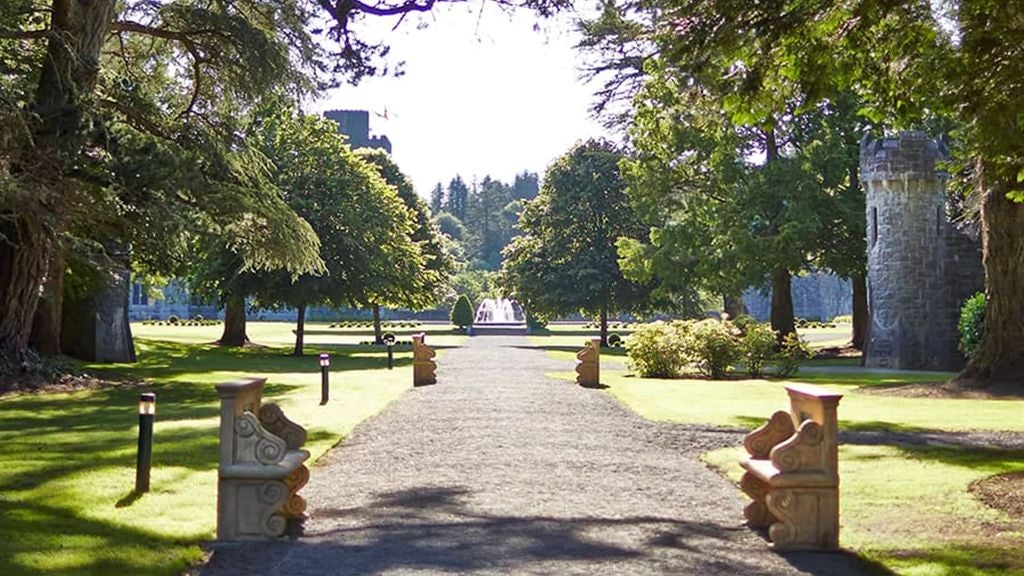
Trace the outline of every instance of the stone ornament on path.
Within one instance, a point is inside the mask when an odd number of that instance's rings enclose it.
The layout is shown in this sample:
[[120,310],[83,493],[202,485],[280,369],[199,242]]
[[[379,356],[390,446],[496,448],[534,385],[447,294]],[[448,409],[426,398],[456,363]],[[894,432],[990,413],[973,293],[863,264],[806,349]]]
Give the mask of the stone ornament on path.
[[412,335],[413,345],[413,354],[414,386],[422,386],[436,384],[436,363],[433,359],[436,355],[435,351],[424,343],[425,333],[421,333]]
[[600,382],[600,338],[593,338],[587,344],[584,349],[577,353],[577,357],[575,370],[577,374],[576,381],[578,385],[585,387],[597,387]]
[[842,395],[811,385],[795,384],[786,386],[790,401],[790,412],[775,412],[769,421],[746,436],[743,443],[749,455],[739,462],[745,471],[739,486],[752,500],[743,511],[750,527],[766,527],[775,550],[809,550],[832,551],[839,547],[839,484],[837,442],[837,406]]
[[306,430],[288,419],[276,404],[260,405],[265,378],[251,378],[218,384],[216,388],[221,400],[218,482],[217,537],[220,541],[259,540],[275,538],[284,534],[289,519],[303,518],[307,502],[297,493],[309,480],[309,471],[304,464],[310,454],[300,446],[306,441]]

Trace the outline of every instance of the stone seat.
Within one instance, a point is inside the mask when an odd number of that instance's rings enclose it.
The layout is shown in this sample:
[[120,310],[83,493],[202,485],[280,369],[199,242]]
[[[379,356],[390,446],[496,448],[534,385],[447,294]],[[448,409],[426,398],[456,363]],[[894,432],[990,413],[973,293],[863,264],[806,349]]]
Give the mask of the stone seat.
[[274,479],[284,479],[292,473],[309,458],[310,454],[307,450],[289,450],[279,462],[271,464],[238,464],[230,465],[219,468],[219,473],[222,478]]
[[219,383],[216,388],[221,399],[220,451],[218,471],[218,496],[217,539],[223,541],[274,539],[285,532],[288,520],[304,517],[306,501],[296,493],[309,481],[309,470],[304,464],[311,454],[300,446],[306,442],[306,430],[286,418],[278,405],[260,403],[265,377]]
[[785,386],[790,399],[790,412],[775,412],[768,422],[747,435],[743,443],[749,455],[741,459],[740,464],[745,471],[740,484],[741,488],[752,500],[743,511],[749,526],[767,527],[773,548],[780,550],[833,550],[838,548],[839,514],[839,484],[837,442],[837,405],[842,396],[812,385],[794,384]]

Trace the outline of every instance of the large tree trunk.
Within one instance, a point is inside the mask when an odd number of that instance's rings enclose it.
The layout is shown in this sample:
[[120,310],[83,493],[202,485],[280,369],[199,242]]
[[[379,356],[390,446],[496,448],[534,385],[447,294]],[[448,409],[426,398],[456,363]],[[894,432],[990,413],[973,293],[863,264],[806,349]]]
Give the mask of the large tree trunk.
[[3,365],[18,366],[25,360],[35,312],[39,297],[39,289],[45,278],[55,241],[38,222],[16,216],[13,221],[0,225],[0,233],[9,240],[0,242],[0,327],[0,373],[4,372]]
[[742,315],[748,314],[741,295],[737,295],[723,294],[723,300],[724,312],[727,314],[729,319],[734,319]]
[[866,277],[862,275],[851,277],[853,291],[852,300],[852,347],[863,352],[870,320],[867,296]]
[[372,307],[373,316],[374,334],[375,338],[374,343],[379,345],[383,343],[381,323],[380,308],[380,304],[373,304]]
[[74,166],[83,142],[84,100],[92,95],[98,75],[101,49],[109,33],[115,10],[115,0],[53,0],[51,8],[51,33],[32,108],[38,121],[32,128],[31,150],[26,150],[20,161],[20,168],[29,174],[37,191],[30,200],[32,206],[14,205],[0,207],[7,222],[0,228],[7,240],[0,244],[0,293],[3,297],[0,319],[0,364],[19,364],[25,359],[41,287],[45,281],[58,234],[66,225],[66,187],[61,181]]
[[61,354],[61,330],[64,286],[63,285],[65,261],[61,252],[58,247],[51,258],[46,280],[35,314],[30,341],[30,345],[38,352],[45,355],[53,356]]
[[297,311],[297,327],[295,332],[296,338],[293,356],[303,356],[305,319],[307,306],[303,304],[298,306]]
[[983,258],[986,282],[986,302],[984,316],[984,330],[978,349],[964,370],[955,380],[957,384],[969,386],[984,386],[996,382],[1012,382],[1017,389],[1024,391],[1024,204],[1014,203],[1005,196],[1006,187],[986,190],[982,205]]
[[772,330],[776,332],[779,344],[788,334],[796,333],[791,288],[791,274],[786,268],[780,268],[773,271],[771,277],[771,305],[770,318]]
[[225,311],[224,330],[221,338],[218,342],[219,345],[229,347],[236,347],[243,346],[249,342],[246,332],[246,319],[245,300],[244,296],[229,296],[226,301]]

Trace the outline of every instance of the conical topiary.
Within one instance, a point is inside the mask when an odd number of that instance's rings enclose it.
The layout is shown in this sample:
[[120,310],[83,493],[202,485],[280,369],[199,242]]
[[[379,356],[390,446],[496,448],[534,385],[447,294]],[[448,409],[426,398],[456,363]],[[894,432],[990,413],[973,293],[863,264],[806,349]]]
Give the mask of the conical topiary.
[[462,329],[472,325],[473,321],[473,314],[472,305],[467,296],[463,294],[458,297],[451,311],[450,319],[452,323]]

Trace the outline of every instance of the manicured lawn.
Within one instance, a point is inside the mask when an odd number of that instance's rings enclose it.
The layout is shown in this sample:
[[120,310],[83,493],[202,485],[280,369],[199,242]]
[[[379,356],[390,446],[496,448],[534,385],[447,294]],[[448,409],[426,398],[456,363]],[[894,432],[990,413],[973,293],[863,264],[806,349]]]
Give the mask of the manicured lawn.
[[[1024,469],[1024,452],[941,447],[891,445],[883,443],[841,445],[841,544],[897,573],[915,576],[939,576],[1024,574],[1024,522],[981,504],[967,490],[971,482],[998,473]],[[877,374],[843,368],[839,373],[811,368],[798,374],[793,380],[821,384],[845,394],[839,405],[840,427],[844,430],[950,431],[989,430],[1024,432],[1024,400],[997,400],[901,397],[868,393],[871,387],[947,380],[950,374],[916,372]],[[606,369],[601,376],[608,392],[647,419],[751,428],[762,424],[773,411],[788,408],[783,382],[762,380],[711,381],[695,379],[665,380],[638,378],[626,372]],[[740,476],[739,460],[742,446],[708,453],[704,459],[737,482]],[[572,379],[567,371],[556,376]]]
[[[314,460],[350,432],[356,424],[375,414],[411,386],[411,350],[396,351],[396,368],[388,372],[383,349],[341,343],[367,339],[358,333],[323,339],[302,358],[288,356],[292,325],[255,322],[249,333],[257,342],[283,346],[228,351],[196,343],[209,342],[219,335],[220,327],[162,327],[134,325],[140,360],[136,365],[87,366],[86,370],[102,377],[116,373],[152,382],[148,384],[59,393],[0,397],[0,575],[126,574],[176,575],[203,556],[200,544],[213,538],[215,528],[218,404],[214,383],[249,375],[269,377],[264,398],[279,403],[288,416],[309,430],[308,448]],[[136,401],[141,391],[154,391],[157,396],[152,490],[139,498],[133,498],[137,429]],[[331,402],[321,407],[319,368],[314,353],[323,350],[332,352]],[[439,346],[457,344],[463,337],[432,333],[427,340]]]

